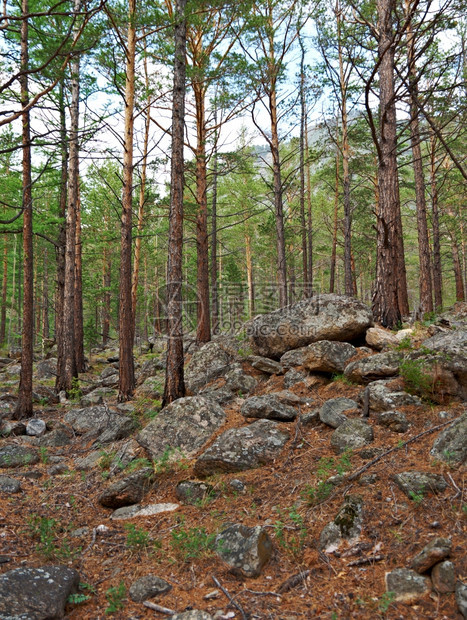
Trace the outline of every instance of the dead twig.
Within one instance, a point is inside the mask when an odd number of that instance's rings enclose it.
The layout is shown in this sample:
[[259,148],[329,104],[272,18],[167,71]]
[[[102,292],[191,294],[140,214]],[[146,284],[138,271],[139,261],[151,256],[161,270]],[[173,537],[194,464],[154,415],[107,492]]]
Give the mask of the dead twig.
[[228,599],[233,606],[239,611],[243,619],[244,620],[248,620],[248,616],[247,615],[239,603],[237,603],[227,590],[222,585],[218,579],[213,575],[212,574],[212,579],[214,583],[224,594]]
[[84,555],[89,552],[94,545],[96,541],[97,532],[97,528],[93,528],[92,537],[91,541],[87,547],[85,548],[81,554],[82,555]]
[[280,598],[282,598],[280,594],[276,592],[268,591],[256,591],[245,588],[240,594],[245,593],[243,592],[249,593],[254,595],[265,596],[274,596]]
[[381,561],[385,559],[385,555],[374,555],[376,556],[372,556],[358,559],[348,563],[347,566],[351,567],[352,566],[360,566],[370,564]]
[[176,614],[176,611],[173,610],[159,605],[154,603],[150,601],[144,601],[143,604],[145,607],[163,614],[169,615],[171,616]]

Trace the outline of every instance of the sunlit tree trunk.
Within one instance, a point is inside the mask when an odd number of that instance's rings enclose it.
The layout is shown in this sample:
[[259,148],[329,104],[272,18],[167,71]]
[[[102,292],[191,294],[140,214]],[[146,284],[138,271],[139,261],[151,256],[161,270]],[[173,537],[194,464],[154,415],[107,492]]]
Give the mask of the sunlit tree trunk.
[[437,177],[436,148],[436,138],[433,132],[430,132],[430,173],[431,195],[431,209],[432,231],[433,259],[433,286],[435,307],[436,311],[441,311],[443,304],[442,277],[441,252],[439,215]]
[[8,235],[4,235],[3,267],[2,290],[2,301],[0,323],[0,344],[3,344],[5,342],[6,334],[6,322],[7,300],[8,271]]
[[86,372],[86,367],[84,349],[83,312],[82,268],[82,248],[81,225],[81,206],[80,202],[79,185],[78,188],[78,198],[76,214],[76,228],[75,269],[74,320],[75,352],[75,361],[77,373]]
[[134,338],[134,326],[132,302],[132,209],[133,187],[133,161],[135,82],[136,34],[136,0],[129,0],[129,13],[126,52],[125,112],[124,117],[123,187],[122,196],[120,265],[119,323],[119,389],[118,398],[119,402],[125,402],[132,397],[135,387],[133,348]]
[[21,371],[17,403],[13,415],[14,420],[31,417],[33,413],[32,395],[33,343],[34,318],[33,313],[33,243],[32,210],[31,144],[30,127],[30,115],[27,107],[29,103],[29,81],[28,77],[29,63],[29,25],[28,21],[29,9],[28,0],[22,0],[21,5],[22,20],[20,29],[21,49],[21,69],[20,82],[22,114],[22,186],[23,194],[22,198],[23,218],[23,267],[24,289],[23,308]]

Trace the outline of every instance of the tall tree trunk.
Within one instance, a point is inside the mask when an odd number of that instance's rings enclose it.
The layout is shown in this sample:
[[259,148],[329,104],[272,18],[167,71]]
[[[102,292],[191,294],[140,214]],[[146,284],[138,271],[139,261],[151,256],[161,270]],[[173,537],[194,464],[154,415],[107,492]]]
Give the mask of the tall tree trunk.
[[304,297],[310,297],[308,266],[308,254],[307,233],[305,204],[306,200],[305,177],[305,146],[306,138],[305,134],[306,128],[306,106],[305,83],[305,48],[302,37],[298,36],[301,51],[300,62],[300,138],[299,147],[300,195],[300,216],[301,232],[304,293]]
[[[407,28],[407,48],[409,76],[409,91],[411,119],[410,124],[410,133],[414,171],[416,202],[419,260],[419,279],[420,311],[422,316],[426,313],[433,311],[432,273],[427,219],[425,182],[422,161],[422,156],[420,142],[418,95],[418,79],[416,65],[416,57],[415,40],[412,26],[410,23]],[[407,17],[411,12],[410,0],[405,0]]]
[[436,152],[436,138],[432,130],[430,133],[430,173],[431,195],[431,209],[433,248],[433,284],[435,308],[438,312],[442,309],[443,303],[442,280],[441,250],[440,237],[439,211],[438,198]]
[[82,247],[81,224],[81,206],[79,189],[78,185],[78,198],[76,214],[76,228],[75,267],[74,319],[75,355],[75,361],[77,373],[85,372],[86,368],[84,348],[83,314],[82,267]]
[[108,344],[110,328],[111,296],[110,290],[111,282],[111,258],[108,248],[104,248],[103,253],[103,268],[102,279],[104,291],[103,296],[102,323],[102,343],[104,347]]
[[451,206],[447,206],[447,212],[452,222],[452,226],[448,226],[449,235],[451,240],[451,250],[453,265],[456,294],[456,301],[465,301],[465,293],[463,281],[463,275],[458,243],[457,238],[457,226],[456,222],[457,218],[453,209]]
[[48,264],[48,252],[47,247],[44,249],[43,270],[43,315],[42,330],[43,340],[49,339],[50,335],[49,312],[49,287]]
[[352,221],[351,199],[350,188],[350,151],[348,133],[347,96],[347,81],[345,76],[343,55],[341,41],[341,12],[339,0],[337,0],[335,10],[337,25],[337,29],[339,68],[339,81],[341,96],[340,106],[342,129],[343,196],[344,216],[344,276],[345,294],[352,297],[354,293],[352,265],[351,231]]
[[32,206],[31,151],[30,124],[30,115],[27,107],[29,103],[29,82],[28,78],[29,64],[29,25],[28,21],[29,9],[28,0],[21,0],[21,7],[22,18],[20,31],[21,43],[21,75],[19,79],[21,92],[22,120],[22,184],[23,196],[22,200],[23,216],[23,270],[24,284],[22,342],[21,371],[17,403],[13,415],[14,420],[31,417],[33,413],[32,395],[33,343],[34,318],[33,313],[33,243]]
[[378,163],[379,206],[377,218],[377,265],[373,301],[373,313],[376,320],[386,327],[393,328],[401,321],[402,314],[399,294],[401,273],[398,259],[399,245],[398,236],[399,232],[398,221],[400,217],[400,201],[396,151],[397,143],[397,134],[394,77],[394,40],[392,31],[393,11],[393,0],[378,0],[378,30],[379,34],[378,49],[380,64],[379,69],[380,91],[380,131]]
[[[334,210],[333,217],[333,226],[332,245],[331,254],[330,277],[329,293],[335,293],[335,280],[337,256],[337,243],[338,221],[339,190],[339,147],[337,141],[336,152],[335,179]],[[338,123],[336,123],[336,140],[339,141],[339,132]]]
[[307,160],[306,165],[306,181],[307,187],[306,191],[307,197],[307,234],[308,256],[308,280],[306,288],[307,293],[307,297],[311,297],[313,294],[313,228],[312,205],[311,182],[311,175],[309,157],[308,134],[308,128],[307,115],[305,115],[305,148]]
[[[133,320],[136,327],[136,318],[137,296],[140,266],[142,234],[144,213],[147,175],[147,169],[151,107],[151,97],[149,93],[149,81],[147,55],[145,54],[143,59],[145,80],[145,86],[148,96],[146,103],[145,120],[145,126],[143,148],[138,210],[137,223],[137,235],[135,241],[134,260],[134,264],[132,284],[132,302]],[[143,27],[143,36],[145,36],[145,31]],[[145,47],[146,45],[146,36],[145,38]]]
[[252,253],[251,242],[251,235],[248,227],[245,233],[245,242],[246,264],[247,277],[248,293],[248,300],[249,318],[252,318],[255,312],[255,299],[254,292],[253,269]]
[[[61,340],[58,352],[56,390],[59,392],[63,390],[68,394],[73,386],[73,379],[78,376],[76,365],[75,350],[75,266],[76,244],[76,225],[79,195],[79,107],[80,85],[80,62],[79,55],[75,55],[71,64],[71,84],[72,96],[70,110],[69,167],[68,172],[69,189],[66,222],[65,270]],[[76,17],[79,13],[82,0],[75,0],[73,9]]]
[[59,105],[60,129],[61,171],[59,206],[58,216],[60,221],[59,225],[58,244],[56,251],[57,275],[57,281],[55,311],[55,335],[58,351],[63,350],[62,338],[63,328],[62,320],[63,316],[64,291],[65,281],[66,228],[66,217],[68,186],[68,141],[66,123],[65,98],[64,89],[64,79],[61,79],[59,83],[58,99]]
[[4,344],[6,336],[6,322],[7,300],[8,271],[8,235],[4,234],[4,239],[3,267],[2,290],[2,301],[0,323],[0,344]]
[[[217,202],[218,180],[218,165],[217,142],[217,133],[216,131],[213,158],[213,172],[212,195],[211,237],[211,313],[212,333],[216,335],[219,331],[218,300],[218,263],[217,216]],[[217,108],[216,106],[214,117],[215,124],[217,127]]]
[[167,305],[168,331],[167,362],[163,402],[164,406],[185,395],[183,337],[182,308],[183,250],[183,203],[184,181],[184,128],[185,106],[186,52],[186,42],[187,32],[185,11],[186,7],[186,0],[175,0],[175,29],[174,38],[175,46],[173,91],[171,185],[169,224],[169,243],[167,289]]
[[[209,297],[209,247],[207,205],[207,177],[206,154],[206,130],[205,107],[205,86],[195,78],[193,82],[193,87],[196,106],[196,126],[197,136],[196,159],[196,195],[197,209],[196,226],[197,260],[197,343],[205,343],[211,340]],[[200,51],[202,48],[202,40],[200,36],[199,41]]]
[[132,209],[133,187],[133,153],[134,131],[135,73],[136,45],[136,0],[129,0],[129,14],[126,53],[125,117],[124,132],[123,180],[121,227],[119,318],[119,389],[118,398],[119,402],[124,402],[130,399],[134,393],[135,385],[133,350],[134,336],[134,327],[132,303]]

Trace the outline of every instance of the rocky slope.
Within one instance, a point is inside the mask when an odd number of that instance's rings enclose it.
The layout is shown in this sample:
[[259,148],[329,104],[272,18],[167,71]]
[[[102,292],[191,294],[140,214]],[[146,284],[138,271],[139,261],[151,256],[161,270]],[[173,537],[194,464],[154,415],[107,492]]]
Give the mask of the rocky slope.
[[218,618],[467,618],[465,533],[467,517],[464,476],[467,457],[467,330],[465,307],[460,306],[434,323],[392,333],[372,325],[370,310],[359,302],[332,294],[254,319],[246,327],[247,339],[222,336],[187,355],[186,377],[190,395],[159,411],[164,372],[163,345],[158,354],[140,356],[137,395],[132,403],[116,405],[117,361],[111,351],[93,352],[90,371],[81,382],[85,394],[76,393],[74,401],[58,402],[51,390],[55,360],[37,361],[35,372],[36,418],[19,423],[10,420],[20,366],[9,358],[1,358],[2,375],[0,461],[0,618],[142,618],[163,617],[201,619]]

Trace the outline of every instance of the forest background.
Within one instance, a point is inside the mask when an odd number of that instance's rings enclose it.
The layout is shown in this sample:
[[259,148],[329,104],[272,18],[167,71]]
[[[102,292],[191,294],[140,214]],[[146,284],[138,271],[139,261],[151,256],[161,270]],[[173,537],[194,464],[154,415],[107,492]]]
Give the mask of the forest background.
[[280,1],[236,2],[181,0],[160,2],[60,1],[51,6],[40,0],[4,1],[1,19],[0,116],[0,255],[2,259],[0,342],[9,349],[22,348],[22,369],[16,417],[26,417],[32,413],[32,366],[35,350],[57,345],[57,391],[70,392],[86,366],[85,351],[118,340],[120,351],[119,400],[130,399],[134,389],[134,344],[146,343],[155,333],[168,336],[168,383],[178,373],[176,384],[166,386],[165,403],[183,394],[183,330],[202,344],[220,331],[237,332],[250,317],[325,291],[355,295],[371,304],[377,321],[394,329],[410,313],[420,319],[465,297],[467,271],[465,189],[466,178],[467,26],[464,1],[386,0],[319,2]]

